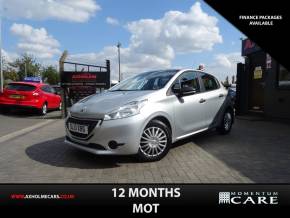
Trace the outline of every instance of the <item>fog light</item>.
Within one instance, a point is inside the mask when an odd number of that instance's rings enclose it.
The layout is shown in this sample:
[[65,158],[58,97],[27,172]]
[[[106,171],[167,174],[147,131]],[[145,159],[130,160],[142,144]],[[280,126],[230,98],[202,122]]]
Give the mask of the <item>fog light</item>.
[[115,149],[120,146],[124,145],[124,143],[117,143],[117,142],[113,140],[108,143],[109,148],[114,149]]

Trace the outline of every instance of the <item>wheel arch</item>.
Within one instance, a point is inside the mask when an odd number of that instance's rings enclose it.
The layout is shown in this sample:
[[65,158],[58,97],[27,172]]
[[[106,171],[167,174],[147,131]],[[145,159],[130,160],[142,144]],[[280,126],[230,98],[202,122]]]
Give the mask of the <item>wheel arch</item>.
[[163,122],[169,129],[172,136],[172,127],[170,122],[165,116],[159,115],[157,116],[156,116],[150,119],[151,120],[147,123],[149,123],[153,120],[157,120]]
[[234,108],[232,106],[228,106],[227,108],[226,106],[225,112],[228,111],[231,113],[233,119],[232,122],[233,124],[235,120],[234,117],[235,117]]

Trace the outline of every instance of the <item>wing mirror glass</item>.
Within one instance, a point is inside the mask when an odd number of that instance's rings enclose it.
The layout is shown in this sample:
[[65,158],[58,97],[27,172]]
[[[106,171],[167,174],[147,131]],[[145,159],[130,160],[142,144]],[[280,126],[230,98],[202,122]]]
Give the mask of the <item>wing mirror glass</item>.
[[180,95],[181,91],[181,88],[179,83],[177,83],[173,85],[172,88],[172,92],[175,94]]

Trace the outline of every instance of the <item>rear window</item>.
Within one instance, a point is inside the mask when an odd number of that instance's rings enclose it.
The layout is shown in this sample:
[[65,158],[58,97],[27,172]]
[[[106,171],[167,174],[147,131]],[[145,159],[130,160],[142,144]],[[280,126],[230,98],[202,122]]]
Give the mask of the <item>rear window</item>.
[[7,88],[8,90],[23,91],[33,91],[37,88],[35,86],[27,84],[8,84]]

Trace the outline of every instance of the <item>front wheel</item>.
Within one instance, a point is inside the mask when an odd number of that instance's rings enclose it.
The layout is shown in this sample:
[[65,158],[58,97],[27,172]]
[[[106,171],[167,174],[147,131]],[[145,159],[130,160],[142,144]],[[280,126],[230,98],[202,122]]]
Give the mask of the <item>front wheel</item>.
[[231,130],[233,122],[234,119],[233,114],[230,110],[227,110],[224,114],[220,125],[217,129],[220,134],[228,134]]
[[169,128],[162,122],[158,120],[153,120],[147,125],[143,131],[140,141],[138,156],[141,161],[156,161],[162,159],[168,152],[170,148],[171,144],[171,132]]

